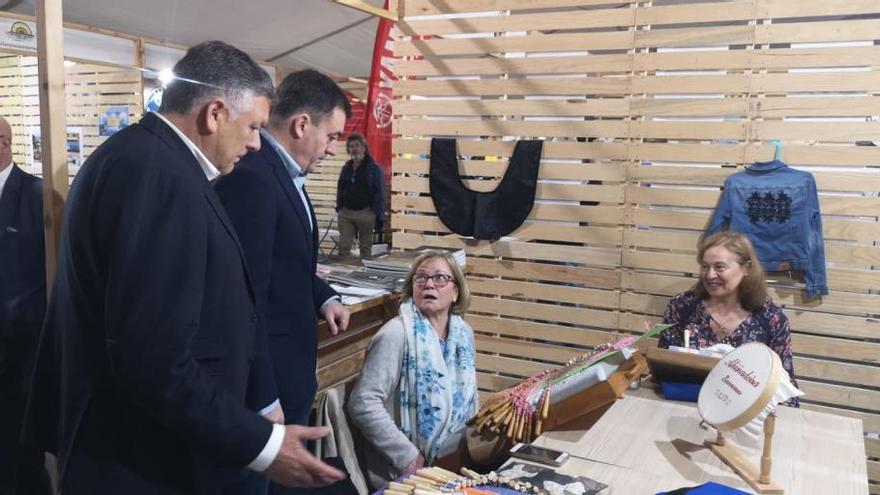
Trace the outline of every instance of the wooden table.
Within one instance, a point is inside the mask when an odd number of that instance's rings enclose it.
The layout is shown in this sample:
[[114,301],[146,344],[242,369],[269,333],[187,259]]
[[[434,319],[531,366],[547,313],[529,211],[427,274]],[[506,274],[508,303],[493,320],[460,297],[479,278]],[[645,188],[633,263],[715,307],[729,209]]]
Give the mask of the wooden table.
[[[626,396],[613,404],[589,430],[559,430],[543,434],[534,444],[568,452],[572,458],[557,470],[564,474],[586,476],[610,485],[602,494],[650,494],[713,481],[753,493],[745,482],[703,445],[703,440],[714,437],[714,431],[702,425],[695,405],[634,396]],[[817,412],[780,406],[777,413],[776,431],[773,441],[772,480],[786,489],[785,494],[798,495],[807,494],[864,495],[868,493],[867,472],[862,424],[860,420]],[[726,436],[757,464],[760,457],[760,442],[750,443],[743,437]]]
[[321,399],[322,392],[337,385],[350,381],[357,377],[362,367],[366,350],[371,338],[383,324],[397,315],[400,295],[396,294],[386,294],[369,299],[348,307],[351,312],[351,317],[347,331],[334,336],[330,334],[326,322],[321,318],[318,329],[318,359],[317,368],[318,390],[316,397],[316,403]]

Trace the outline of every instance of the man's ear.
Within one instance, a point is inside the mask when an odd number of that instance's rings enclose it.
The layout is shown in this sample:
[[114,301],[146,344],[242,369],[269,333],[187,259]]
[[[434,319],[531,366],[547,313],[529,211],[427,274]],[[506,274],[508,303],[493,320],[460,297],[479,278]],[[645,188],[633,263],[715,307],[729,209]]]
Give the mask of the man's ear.
[[308,114],[304,112],[293,115],[290,121],[289,132],[292,137],[296,139],[301,139],[304,135],[306,127],[311,124],[311,120]]
[[203,125],[208,134],[214,134],[218,132],[220,125],[226,121],[229,115],[229,110],[228,106],[224,100],[220,98],[215,98],[205,105],[204,110],[200,116]]

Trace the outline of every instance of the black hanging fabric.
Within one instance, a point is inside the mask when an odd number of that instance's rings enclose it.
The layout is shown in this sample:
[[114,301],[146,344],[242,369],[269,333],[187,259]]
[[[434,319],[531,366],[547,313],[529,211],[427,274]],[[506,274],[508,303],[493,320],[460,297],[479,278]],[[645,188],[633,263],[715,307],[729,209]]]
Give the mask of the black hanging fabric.
[[450,230],[463,236],[471,236],[477,239],[496,240],[511,233],[521,225],[528,216],[534,203],[543,141],[539,140],[518,141],[506,171],[497,188],[490,192],[478,192],[465,188],[459,172],[455,139],[435,138],[431,144],[430,169],[430,193],[440,219]]

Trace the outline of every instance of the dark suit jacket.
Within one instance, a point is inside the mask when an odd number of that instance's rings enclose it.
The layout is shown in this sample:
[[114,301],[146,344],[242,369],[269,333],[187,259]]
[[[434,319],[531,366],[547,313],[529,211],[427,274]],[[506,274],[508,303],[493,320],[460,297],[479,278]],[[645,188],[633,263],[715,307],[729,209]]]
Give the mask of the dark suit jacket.
[[42,208],[42,180],[24,172],[12,164],[0,201],[0,494],[11,490],[18,470],[19,483],[23,481],[24,474],[16,467],[16,463],[36,465],[41,456],[38,452],[24,449],[18,444],[19,436],[40,329],[46,307],[46,286]]
[[[302,423],[307,419],[317,386],[315,371],[317,347],[317,314],[321,304],[337,293],[315,275],[318,240],[317,225],[311,206],[307,211],[281,158],[268,142],[262,140],[261,149],[242,158],[234,171],[216,182],[215,189],[236,228],[245,251],[254,286],[259,314],[263,315],[264,329],[268,334],[269,352],[272,368],[250,384],[249,403],[255,408],[261,408],[280,396],[287,423]],[[309,215],[316,228],[310,231]]]
[[28,433],[39,434],[57,423],[57,447],[64,495],[83,493],[214,493],[257,456],[271,435],[271,424],[246,409],[244,399],[255,339],[256,315],[243,256],[233,227],[194,156],[174,131],[152,113],[114,135],[94,152],[77,175],[67,201],[59,260],[39,351],[36,378],[28,418]]
[[42,180],[26,173],[13,164],[0,200],[0,264],[0,339],[37,337],[46,307],[44,237],[42,198]]

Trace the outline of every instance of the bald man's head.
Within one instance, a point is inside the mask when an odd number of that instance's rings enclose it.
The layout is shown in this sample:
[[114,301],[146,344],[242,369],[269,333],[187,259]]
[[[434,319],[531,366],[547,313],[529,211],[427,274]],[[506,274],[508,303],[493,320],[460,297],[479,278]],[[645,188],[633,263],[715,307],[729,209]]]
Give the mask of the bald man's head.
[[11,127],[6,119],[0,116],[0,171],[4,170],[12,163],[12,150],[11,146],[12,140],[12,132]]

